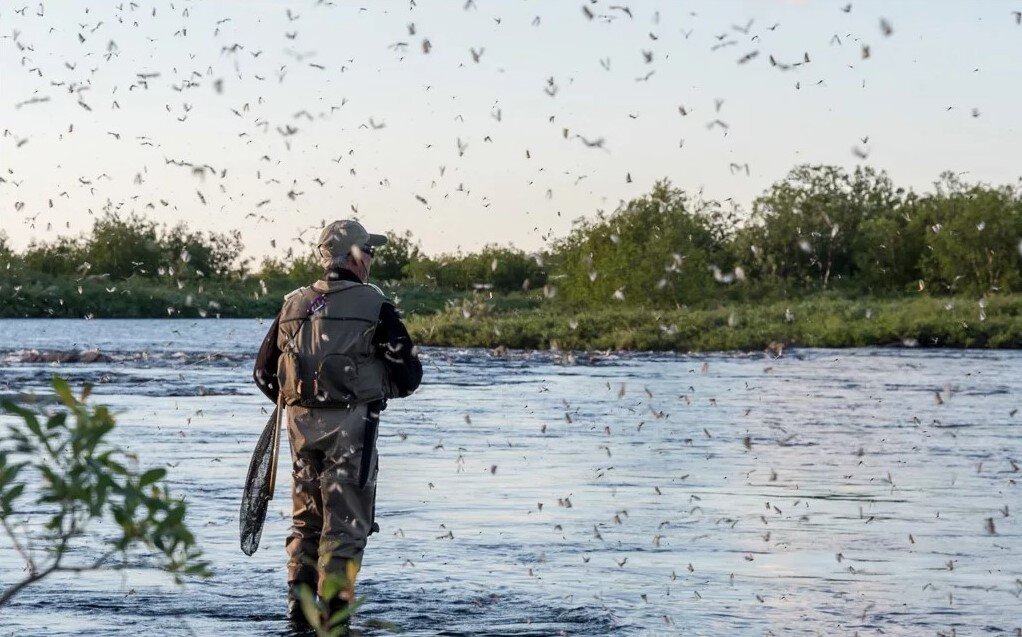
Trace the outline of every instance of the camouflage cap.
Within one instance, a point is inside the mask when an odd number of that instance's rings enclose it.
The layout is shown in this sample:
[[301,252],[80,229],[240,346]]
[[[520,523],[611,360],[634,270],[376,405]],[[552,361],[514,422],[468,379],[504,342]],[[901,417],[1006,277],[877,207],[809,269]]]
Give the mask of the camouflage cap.
[[353,247],[372,246],[379,246],[387,243],[387,236],[369,233],[362,224],[354,220],[337,220],[325,227],[321,232],[317,246],[318,253],[324,268],[336,267],[343,264],[346,260]]

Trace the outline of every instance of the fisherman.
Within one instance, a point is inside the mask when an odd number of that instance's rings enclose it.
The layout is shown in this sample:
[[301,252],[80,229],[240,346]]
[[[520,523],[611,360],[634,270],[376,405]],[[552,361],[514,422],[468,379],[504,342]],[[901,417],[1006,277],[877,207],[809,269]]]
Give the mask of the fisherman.
[[370,233],[356,220],[339,220],[322,229],[316,252],[325,271],[323,279],[287,294],[281,310],[262,343],[254,370],[255,382],[267,397],[287,409],[287,426],[293,466],[293,528],[288,540],[288,616],[295,627],[306,627],[297,592],[303,583],[318,593],[332,616],[351,602],[351,588],[328,599],[322,599],[328,575],[345,578],[359,569],[368,536],[379,527],[374,523],[377,465],[376,441],[379,417],[388,399],[406,397],[416,390],[422,378],[422,367],[410,337],[396,309],[368,279],[375,249],[387,242],[386,236]]

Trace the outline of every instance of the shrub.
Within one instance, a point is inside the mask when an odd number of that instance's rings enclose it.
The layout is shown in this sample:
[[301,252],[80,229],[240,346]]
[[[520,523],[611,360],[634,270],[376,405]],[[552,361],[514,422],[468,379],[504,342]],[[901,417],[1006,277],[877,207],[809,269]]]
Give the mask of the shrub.
[[802,165],[792,170],[785,179],[772,185],[768,192],[756,199],[753,205],[752,226],[745,236],[745,240],[754,257],[754,273],[761,276],[786,278],[800,285],[827,287],[832,278],[852,276],[856,271],[855,248],[861,244],[860,228],[864,222],[880,217],[900,204],[901,190],[896,191],[885,173],[859,167],[851,175],[839,167]]
[[405,279],[408,275],[406,270],[410,264],[421,259],[422,255],[418,243],[414,241],[411,231],[407,231],[402,235],[391,232],[387,233],[388,243],[376,249],[372,263],[371,274],[372,278],[382,281],[395,281]]
[[940,292],[966,291],[978,294],[1022,289],[1022,256],[1019,251],[1019,242],[1022,237],[1022,190],[1011,186],[993,187],[981,184],[969,185],[962,183],[951,174],[945,174],[937,185],[936,192],[921,199],[918,204],[920,223],[919,231],[925,238],[926,248],[923,252],[920,266],[922,277]]
[[904,202],[894,204],[890,208],[878,211],[877,215],[862,222],[854,249],[854,264],[861,282],[870,289],[880,291],[898,291],[915,284],[921,276],[920,266],[925,244],[924,215],[919,211],[915,195],[909,195]]
[[88,259],[86,249],[81,240],[67,237],[61,237],[51,243],[31,243],[21,257],[21,262],[25,268],[39,272],[45,272],[50,274],[67,276],[84,274],[89,270]]
[[695,301],[710,296],[716,286],[710,266],[727,261],[728,253],[721,241],[721,224],[715,222],[719,208],[694,201],[684,192],[671,186],[666,180],[656,183],[650,195],[635,199],[609,216],[600,215],[595,223],[584,220],[577,223],[568,237],[558,242],[554,248],[558,293],[570,305],[615,303],[614,298],[632,299],[636,303],[664,306]]
[[159,240],[162,256],[162,265],[169,271],[180,277],[208,276],[225,277],[233,273],[243,248],[239,231],[235,230],[227,234],[192,232],[183,223],[163,232]]
[[477,253],[444,255],[434,258],[427,257],[411,262],[406,269],[409,278],[415,283],[456,290],[489,289],[504,292],[544,286],[548,277],[540,259],[511,246],[487,245]]
[[85,245],[86,258],[91,265],[91,274],[107,274],[113,279],[124,279],[136,274],[155,276],[164,259],[165,253],[160,243],[155,222],[134,214],[124,219],[113,213],[108,213],[95,221],[90,238]]

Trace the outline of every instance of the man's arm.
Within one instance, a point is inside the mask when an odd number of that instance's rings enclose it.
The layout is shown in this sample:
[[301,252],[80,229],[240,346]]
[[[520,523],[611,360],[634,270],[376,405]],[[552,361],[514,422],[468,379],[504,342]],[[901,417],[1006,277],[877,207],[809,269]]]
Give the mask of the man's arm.
[[279,391],[277,380],[277,372],[278,360],[281,353],[278,344],[278,331],[280,316],[277,316],[265,337],[257,355],[253,375],[254,381],[261,391],[273,402],[277,402]]
[[422,366],[415,351],[414,345],[395,307],[389,303],[383,303],[380,312],[379,323],[375,335],[376,346],[385,363],[390,381],[395,392],[394,397],[407,397],[419,387],[422,377]]

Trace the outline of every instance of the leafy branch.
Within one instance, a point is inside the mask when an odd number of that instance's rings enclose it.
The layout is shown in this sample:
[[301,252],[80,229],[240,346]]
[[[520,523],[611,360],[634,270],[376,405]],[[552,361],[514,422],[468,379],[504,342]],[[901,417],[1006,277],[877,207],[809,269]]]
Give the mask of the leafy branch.
[[[131,567],[130,557],[142,554],[155,555],[160,561],[158,568],[168,571],[180,583],[185,576],[209,576],[208,563],[202,560],[193,535],[185,525],[186,503],[171,496],[165,484],[166,470],[158,467],[141,472],[130,467],[138,459],[105,440],[116,424],[108,407],[87,405],[90,388],[87,384],[79,397],[73,395],[67,381],[55,376],[52,385],[59,405],[49,410],[36,403],[21,405],[9,400],[0,401],[0,409],[19,419],[8,425],[8,435],[0,444],[0,525],[25,563],[26,577],[0,591],[0,608],[27,587],[57,572],[78,573],[102,570],[118,570]],[[105,550],[95,559],[69,564],[66,559],[74,546],[87,543],[91,524],[113,521],[120,532],[103,540]],[[15,518],[27,520],[22,529]],[[27,490],[26,485],[39,485]]]

